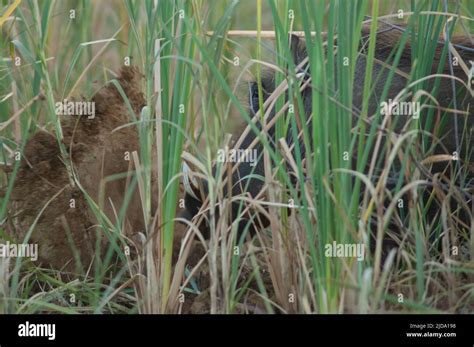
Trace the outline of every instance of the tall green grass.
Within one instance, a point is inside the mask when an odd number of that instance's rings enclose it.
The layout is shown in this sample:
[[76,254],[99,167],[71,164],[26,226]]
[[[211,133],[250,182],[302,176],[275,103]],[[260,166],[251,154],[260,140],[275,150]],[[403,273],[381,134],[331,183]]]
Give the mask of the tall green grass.
[[[12,271],[13,277],[0,277],[0,311],[8,313],[62,312],[175,313],[183,309],[182,294],[186,293],[186,300],[194,300],[202,290],[208,292],[210,313],[231,313],[244,311],[301,313],[384,312],[441,312],[443,300],[449,297],[452,311],[469,302],[474,288],[463,279],[472,277],[472,264],[461,261],[454,265],[428,253],[429,233],[442,231],[440,219],[432,226],[425,216],[426,206],[416,200],[405,212],[415,244],[405,243],[405,248],[382,259],[382,239],[387,231],[381,202],[387,198],[383,179],[359,173],[371,163],[381,119],[380,110],[374,116],[368,113],[370,96],[377,95],[384,101],[407,40],[412,41],[412,60],[418,62],[409,75],[410,83],[430,74],[437,39],[442,38],[447,18],[434,12],[443,12],[444,1],[397,1],[395,6],[383,1],[356,0],[308,1],[283,0],[222,2],[201,0],[65,2],[26,0],[15,10],[14,17],[3,23],[0,44],[0,122],[5,122],[24,106],[20,116],[2,130],[0,162],[7,163],[13,152],[22,150],[28,138],[41,127],[55,134],[67,166],[69,154],[62,143],[61,120],[54,113],[54,101],[72,95],[92,96],[99,85],[114,79],[114,74],[127,58],[144,73],[143,89],[147,105],[138,117],[130,112],[130,125],[136,125],[140,140],[140,152],[132,159],[135,170],[117,220],[108,220],[99,204],[83,192],[111,247],[105,255],[99,254],[93,274],[83,274],[77,279],[21,261],[8,268],[0,266],[0,274]],[[222,215],[217,219],[216,206],[223,211],[230,207],[223,197],[223,175],[229,167],[215,163],[216,150],[225,146],[227,125],[236,119],[250,128],[264,145],[265,179],[268,184],[266,208],[270,216],[270,227],[248,243],[237,238],[236,225]],[[297,125],[306,122],[303,112],[289,113],[289,104],[304,110],[288,35],[290,31],[303,30],[311,73],[312,125],[302,129],[306,157],[297,145],[292,153],[281,140],[277,149],[271,147],[265,133],[255,126],[248,111],[246,81],[252,75],[259,85],[260,120],[266,113],[260,81],[269,67],[275,74],[275,85],[287,86],[283,92],[271,96],[276,114],[283,114],[276,122],[276,138],[298,137]],[[186,267],[187,259],[197,244],[183,243],[181,255],[173,254],[179,217],[181,169],[183,160],[190,161],[209,184],[208,206],[210,234],[204,261],[195,269]],[[407,28],[386,63],[393,67],[383,90],[374,90],[377,76],[372,76],[379,19],[397,20],[396,9],[404,8]],[[136,190],[140,192],[146,229],[142,231],[146,239],[137,262],[123,253],[126,242],[121,236],[130,196]],[[363,243],[370,248],[370,217],[378,221],[375,252],[362,261],[325,257],[324,246],[331,243]],[[364,100],[355,132],[352,123],[354,78],[359,54],[366,54],[366,79],[362,87]],[[458,6],[448,6],[471,20],[449,22],[450,32],[462,32],[461,24],[473,33],[473,11],[471,1],[460,1]],[[5,194],[0,203],[0,221],[4,221],[19,162],[14,162],[11,174],[1,174]],[[258,34],[249,40],[228,35],[229,29],[254,28]],[[454,276],[455,285],[430,293],[427,288],[442,283],[443,276]],[[360,51],[362,25],[371,26],[365,52]],[[209,279],[209,288],[200,288],[197,279],[201,269]],[[299,177],[294,185],[286,172],[293,164]],[[376,169],[387,169],[390,163],[383,159],[373,163]],[[388,158],[393,147],[380,148],[379,158]],[[262,37],[263,30],[275,31],[274,41]],[[426,130],[432,126],[435,111],[428,112]],[[401,180],[392,194],[396,196],[406,188]],[[80,180],[69,166],[71,181],[80,186]],[[431,144],[429,137],[419,134],[427,149]],[[11,3],[1,0],[0,15]],[[76,9],[76,19],[69,19],[70,9]],[[237,67],[231,63],[236,55],[241,61]],[[21,66],[14,66],[15,58],[21,56]],[[41,94],[47,102],[39,102],[34,98]],[[68,299],[72,293],[77,297],[74,303]],[[357,157],[356,167],[352,167],[352,157]],[[406,153],[416,150],[407,144]],[[414,174],[414,167],[402,167]],[[286,208],[290,201],[298,208]],[[449,55],[445,45],[443,60]],[[0,238],[8,237],[1,228]],[[427,87],[420,84],[414,91]],[[200,233],[191,225],[189,230]],[[357,135],[369,131],[369,136]]]

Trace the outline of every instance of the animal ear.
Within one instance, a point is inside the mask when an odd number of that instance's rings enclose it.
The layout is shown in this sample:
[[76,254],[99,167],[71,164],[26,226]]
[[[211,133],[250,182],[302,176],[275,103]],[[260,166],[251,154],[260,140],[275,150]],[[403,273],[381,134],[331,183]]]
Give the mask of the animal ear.
[[258,86],[257,82],[251,82],[248,84],[249,96],[249,105],[252,112],[252,114],[256,114],[258,112],[259,108]]
[[293,59],[295,66],[299,65],[306,57],[307,56],[307,52],[304,40],[300,39],[297,35],[291,34],[290,35],[290,47]]

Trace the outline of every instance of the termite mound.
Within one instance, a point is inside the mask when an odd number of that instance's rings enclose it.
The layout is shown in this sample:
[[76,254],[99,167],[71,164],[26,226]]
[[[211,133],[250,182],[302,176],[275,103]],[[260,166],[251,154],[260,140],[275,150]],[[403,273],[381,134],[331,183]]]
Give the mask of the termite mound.
[[[125,205],[126,191],[133,182],[132,178],[135,168],[133,161],[133,152],[139,152],[139,139],[136,126],[132,124],[132,111],[137,119],[145,102],[140,85],[142,76],[136,68],[124,67],[116,80],[128,99],[128,104],[122,96],[116,83],[109,82],[94,95],[91,102],[95,103],[95,117],[89,120],[87,116],[61,116],[62,142],[67,155],[62,154],[56,135],[41,130],[32,135],[25,145],[9,202],[9,216],[6,229],[8,234],[17,242],[25,242],[38,245],[38,262],[42,267],[72,271],[85,270],[91,263],[96,253],[96,243],[101,244],[100,250],[105,251],[107,244],[107,237],[99,216],[89,207],[92,200],[110,222],[116,224],[123,205],[127,207],[121,230],[126,238],[132,238],[145,228],[141,203],[137,187]],[[91,200],[87,201],[87,194]]]

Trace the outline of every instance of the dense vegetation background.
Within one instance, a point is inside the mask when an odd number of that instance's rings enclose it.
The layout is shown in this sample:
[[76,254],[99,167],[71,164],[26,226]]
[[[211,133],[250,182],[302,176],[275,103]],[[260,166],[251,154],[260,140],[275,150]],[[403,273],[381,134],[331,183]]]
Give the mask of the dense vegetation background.
[[[22,258],[0,259],[0,313],[83,313],[244,312],[267,313],[474,312],[472,200],[452,194],[470,212],[471,225],[457,224],[458,211],[440,210],[434,217],[428,214],[429,204],[415,197],[401,212],[408,223],[398,249],[383,254],[382,241],[388,225],[378,226],[376,246],[370,253],[371,218],[381,221],[392,212],[373,202],[392,200],[402,191],[416,191],[422,184],[414,163],[408,161],[403,169],[413,180],[397,183],[387,197],[381,177],[349,174],[350,162],[343,154],[358,137],[351,132],[352,92],[359,87],[365,99],[361,117],[370,117],[368,103],[375,84],[370,72],[363,86],[353,85],[362,27],[367,24],[370,34],[366,39],[367,67],[373,66],[377,30],[384,23],[406,24],[401,41],[411,40],[414,69],[407,74],[411,82],[431,74],[432,58],[445,35],[461,35],[471,40],[474,29],[474,3],[470,1],[291,1],[220,1],[214,0],[117,1],[1,1],[0,80],[0,125],[2,197],[0,201],[0,239],[26,243],[44,221],[41,217],[50,203],[35,197],[34,185],[23,192],[38,211],[19,232],[14,216],[19,212],[12,201],[17,173],[21,171],[21,156],[29,139],[40,130],[52,134],[60,152],[51,154],[66,168],[73,185],[82,187],[67,149],[66,119],[55,114],[55,103],[66,99],[89,100],[106,84],[108,93],[101,100],[104,114],[123,113],[129,121],[116,126],[124,131],[123,141],[136,138],[137,146],[128,161],[131,172],[124,196],[138,195],[138,206],[132,198],[123,200],[114,212],[106,213],[104,205],[79,188],[98,233],[106,240],[107,252],[95,251],[95,261],[78,272],[33,262]],[[266,166],[276,174],[265,177],[269,183],[266,206],[272,225],[248,243],[237,239],[235,223],[224,218],[211,225],[210,241],[189,239],[196,227],[187,228],[176,221],[182,208],[182,164],[184,160],[209,182],[211,206],[224,203],[219,192],[223,183],[212,169],[217,149],[224,147],[230,133],[236,133],[250,122],[246,81],[260,81],[269,71],[276,71],[277,84],[295,78],[287,32],[303,31],[307,39],[313,33],[309,60],[313,85],[318,91],[312,98],[315,117],[306,137],[307,153],[318,153],[318,158],[293,157],[294,167],[310,170],[309,179],[291,183],[284,168],[273,165],[286,157],[285,150],[266,147]],[[334,241],[367,243],[367,255],[363,259],[326,257],[323,246]],[[374,150],[375,134],[352,151],[358,169],[367,166]],[[129,204],[139,208],[142,225],[134,242],[128,240],[126,211]],[[288,122],[295,122],[285,107],[285,94],[274,95],[276,114],[280,109],[285,115],[277,121],[277,135],[284,138]],[[143,78],[132,76],[117,82],[122,66],[135,66]],[[395,66],[405,45],[393,43],[391,59],[384,63]],[[378,170],[391,166],[393,159],[389,155],[374,164]],[[289,83],[289,94],[301,102],[300,92]],[[443,59],[449,63],[449,45],[441,44]],[[460,189],[469,189],[471,182],[462,178]],[[97,181],[123,179],[123,177],[96,177]],[[51,226],[50,237],[65,227]],[[403,154],[412,151],[410,143],[403,144]],[[300,207],[289,212],[287,206],[290,201]],[[371,124],[379,124],[382,119],[374,117]],[[309,131],[316,141],[308,144]],[[94,137],[86,141],[94,149]],[[337,107],[333,97],[346,107]],[[116,103],[123,107],[108,111]],[[133,92],[144,94],[134,99]]]

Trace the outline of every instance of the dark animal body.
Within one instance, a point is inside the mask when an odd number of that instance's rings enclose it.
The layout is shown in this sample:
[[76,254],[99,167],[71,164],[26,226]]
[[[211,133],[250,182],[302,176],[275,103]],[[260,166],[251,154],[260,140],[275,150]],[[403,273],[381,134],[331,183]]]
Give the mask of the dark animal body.
[[[455,118],[452,113],[442,117],[441,121],[445,122],[442,134],[433,134],[441,140],[434,146],[434,150],[426,155],[443,154],[453,157],[458,156],[461,164],[468,168],[468,179],[472,180],[474,170],[472,169],[473,155],[471,137],[473,130],[474,117],[472,113],[474,89],[465,71],[459,66],[451,66],[455,77],[456,105],[453,105],[453,87],[451,78],[440,78],[435,97],[439,106],[438,110],[440,114],[449,107],[463,111]],[[409,42],[404,49],[389,88],[386,100],[381,100],[380,97],[392,68],[387,62],[402,35],[402,31],[394,27],[390,30],[381,30],[377,37],[374,66],[371,75],[375,83],[368,107],[368,115],[374,115],[383,101],[394,99],[411,82],[407,79],[414,65]],[[231,177],[231,188],[224,187],[224,199],[244,195],[256,198],[260,196],[265,184],[265,170],[263,158],[264,147],[260,141],[256,141],[256,134],[251,130],[240,142],[239,149],[246,149],[252,146],[260,155],[257,163],[243,162],[236,163],[231,176],[224,172],[224,177]],[[200,222],[200,229],[206,236],[210,232],[206,214],[202,210],[203,202],[207,202],[208,187],[206,182],[199,181],[199,186],[192,186],[186,197],[186,218]],[[362,108],[366,61],[364,49],[367,42],[363,41],[355,68],[353,100],[352,125],[355,127],[359,120],[359,112]],[[246,212],[241,202],[232,202],[232,220],[238,220],[238,230],[241,234],[248,228],[251,234],[268,225],[268,221],[262,214]],[[448,61],[441,63],[443,44],[439,42],[435,56],[425,57],[432,60],[432,70],[426,74],[442,73],[449,75],[451,71]],[[437,173],[449,175],[454,166],[450,159],[425,166],[419,165],[425,175],[430,176]],[[305,42],[293,36],[290,44],[295,67],[300,65],[307,56]],[[458,51],[465,63],[474,62],[474,50],[469,39],[455,38],[453,42],[459,45]],[[311,114],[318,111],[312,109],[312,93],[311,82],[301,91],[304,113],[308,120],[307,124],[311,130]],[[250,82],[249,87],[249,114],[254,116],[259,110],[258,82]],[[276,88],[274,75],[270,75],[262,80],[261,86],[264,102]],[[392,167],[387,186],[394,185],[400,174],[401,162],[396,162]],[[408,122],[396,121],[395,116],[391,126],[391,132],[402,135]],[[268,141],[273,148],[277,148],[278,140],[275,136],[275,126],[265,129]],[[305,147],[300,139],[293,139],[290,125],[286,141],[289,145],[298,143],[303,157],[305,157]],[[300,83],[304,84],[311,75],[307,64],[300,69]],[[429,79],[425,86],[425,90],[431,91],[435,84],[435,79]],[[472,190],[468,190],[464,198],[467,204],[472,203]],[[368,38],[369,29],[365,27],[362,37]],[[420,129],[424,127],[423,111],[419,118],[421,123]],[[260,131],[264,127],[258,120],[255,124]],[[267,124],[275,115],[275,111],[271,110]],[[353,157],[353,169],[356,168],[357,158]],[[422,194],[426,198],[432,191],[427,190]],[[434,205],[432,213],[436,213],[439,207]],[[467,224],[470,220],[470,216],[464,216]],[[219,219],[219,210],[215,214]],[[454,135],[457,127],[458,136]],[[288,172],[293,177],[294,173]]]

